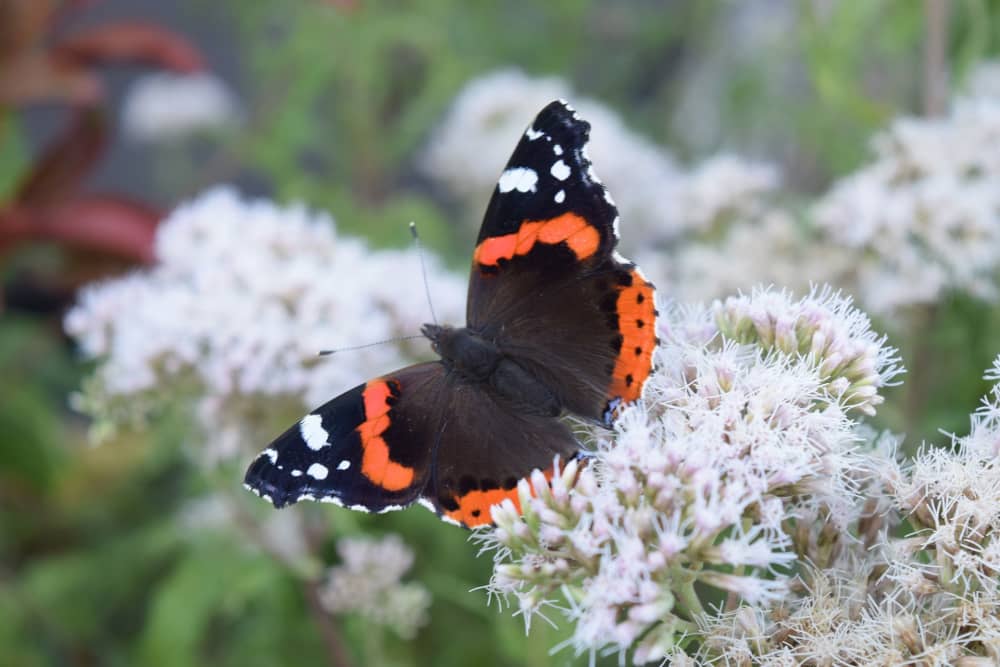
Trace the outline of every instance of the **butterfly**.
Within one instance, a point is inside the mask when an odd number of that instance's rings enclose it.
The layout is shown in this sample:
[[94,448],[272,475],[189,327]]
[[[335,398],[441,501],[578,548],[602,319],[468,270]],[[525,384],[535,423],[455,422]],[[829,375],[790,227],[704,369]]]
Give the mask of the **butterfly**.
[[618,240],[618,212],[609,194],[594,174],[585,151],[591,127],[563,100],[547,104],[523,134],[494,189],[473,251],[465,328],[425,324],[422,330],[440,359],[413,365],[365,382],[322,405],[282,434],[250,464],[244,486],[279,508],[303,500],[319,500],[370,512],[397,510],[419,501],[447,521],[470,527],[491,523],[490,507],[508,498],[518,503],[517,484],[535,469],[551,469],[556,457],[565,462],[580,454],[580,445],[563,417],[570,415],[610,427],[620,407],[638,399],[651,372],[657,340],[653,285],[615,250]]

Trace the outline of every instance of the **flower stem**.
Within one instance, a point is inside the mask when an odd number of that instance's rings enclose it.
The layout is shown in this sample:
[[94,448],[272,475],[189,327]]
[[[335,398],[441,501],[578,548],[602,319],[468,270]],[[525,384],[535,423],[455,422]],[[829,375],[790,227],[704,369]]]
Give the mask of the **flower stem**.
[[674,568],[674,584],[673,591],[676,595],[677,603],[675,610],[685,618],[691,620],[705,614],[705,610],[694,588],[695,578],[693,574],[681,568]]
[[330,615],[322,606],[319,590],[321,585],[321,580],[311,579],[303,582],[303,587],[309,610],[319,630],[328,655],[328,662],[331,667],[353,667],[353,662],[347,652],[339,632]]

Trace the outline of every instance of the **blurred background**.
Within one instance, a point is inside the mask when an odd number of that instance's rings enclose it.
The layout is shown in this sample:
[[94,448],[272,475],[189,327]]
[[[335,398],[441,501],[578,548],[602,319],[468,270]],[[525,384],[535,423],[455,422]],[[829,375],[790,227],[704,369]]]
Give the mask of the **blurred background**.
[[718,298],[763,283],[805,292],[811,283],[829,283],[850,293],[902,354],[908,373],[877,417],[882,427],[906,434],[906,447],[944,441],[940,431],[962,433],[986,385],[980,377],[999,351],[1000,150],[1000,1],[781,0],[561,1],[545,3],[296,1],[0,0],[0,665],[466,665],[586,664],[567,650],[552,653],[568,632],[536,621],[526,637],[522,620],[485,592],[492,565],[463,532],[420,509],[374,517],[310,503],[277,513],[241,488],[242,472],[258,451],[304,411],[367,378],[428,353],[414,342],[316,360],[314,351],[416,332],[428,315],[406,224],[413,219],[431,253],[430,284],[441,319],[461,321],[470,248],[496,178],[523,129],[547,101],[564,96],[593,124],[591,159],[622,210],[623,246],[676,304]]

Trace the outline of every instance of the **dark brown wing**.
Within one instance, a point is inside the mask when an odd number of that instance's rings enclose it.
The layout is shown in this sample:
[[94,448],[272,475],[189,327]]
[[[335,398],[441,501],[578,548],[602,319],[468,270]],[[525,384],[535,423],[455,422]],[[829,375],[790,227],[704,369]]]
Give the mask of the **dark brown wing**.
[[556,456],[564,462],[576,456],[580,446],[566,424],[557,419],[525,414],[496,395],[487,385],[469,383],[455,376],[449,376],[439,398],[446,401],[434,449],[433,473],[423,493],[428,504],[444,518],[468,527],[490,523],[490,507],[508,498],[517,502],[517,483],[536,469],[550,469]]
[[468,382],[448,373],[440,362],[408,367],[356,387],[315,410],[275,440],[249,467],[244,481],[247,487],[279,508],[305,499],[331,502],[357,510],[379,512],[400,509],[420,499],[447,520],[469,527],[490,523],[490,506],[508,498],[516,499],[516,484],[535,468],[548,469],[557,454],[565,461],[576,455],[579,446],[567,427],[557,419],[523,415],[492,392],[487,385]]

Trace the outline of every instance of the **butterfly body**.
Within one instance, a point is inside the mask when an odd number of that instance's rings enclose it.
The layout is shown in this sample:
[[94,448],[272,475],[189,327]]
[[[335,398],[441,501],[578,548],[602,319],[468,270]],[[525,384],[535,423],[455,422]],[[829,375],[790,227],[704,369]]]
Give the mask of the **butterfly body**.
[[466,328],[457,328],[428,324],[423,327],[423,332],[431,341],[432,347],[441,357],[441,362],[449,374],[454,374],[459,382],[487,384],[496,394],[497,398],[506,401],[514,408],[525,413],[556,417],[563,411],[555,394],[529,372],[505,355],[495,343]]
[[596,179],[584,151],[590,128],[564,102],[554,102],[543,109],[521,139],[494,189],[473,254],[465,328],[428,324],[421,329],[440,359],[404,368],[355,387],[313,411],[279,437],[248,468],[245,485],[278,507],[309,498],[376,512],[398,509],[419,500],[448,521],[471,527],[490,522],[489,507],[507,498],[517,503],[517,483],[535,469],[550,469],[556,456],[564,461],[579,454],[580,446],[562,417],[569,415],[610,427],[619,406],[637,400],[651,371],[656,343],[654,291],[636,266],[616,254],[618,213],[604,187]]

